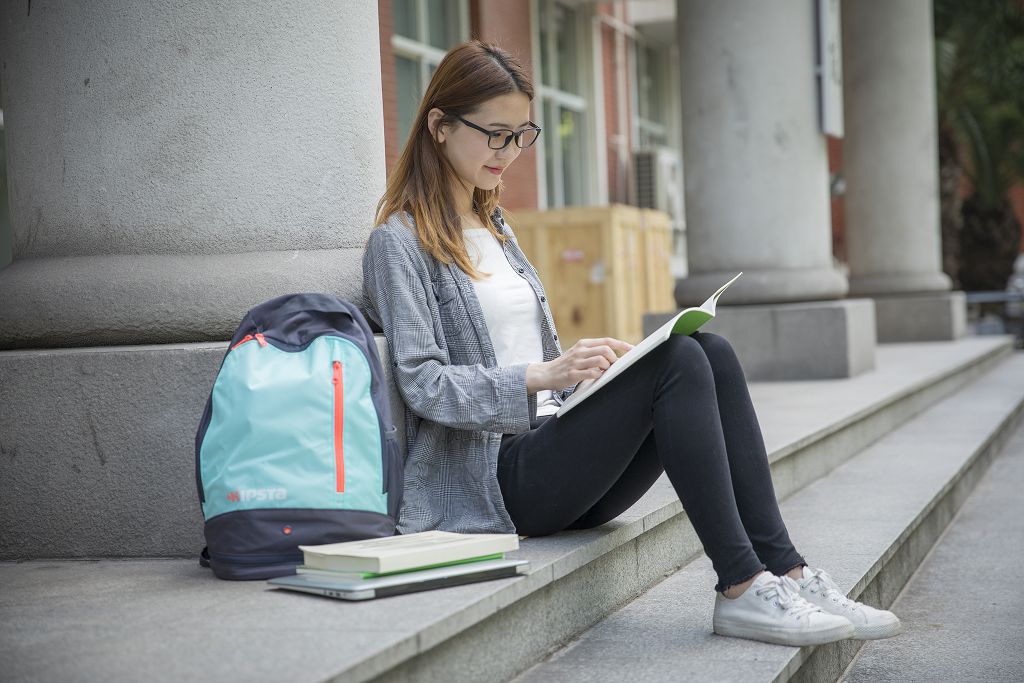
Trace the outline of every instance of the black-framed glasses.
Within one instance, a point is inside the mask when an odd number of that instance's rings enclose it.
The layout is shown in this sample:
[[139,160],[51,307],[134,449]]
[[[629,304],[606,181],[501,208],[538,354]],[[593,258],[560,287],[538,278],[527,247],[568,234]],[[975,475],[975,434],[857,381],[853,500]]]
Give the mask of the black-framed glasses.
[[529,147],[536,142],[542,129],[532,122],[529,122],[529,127],[516,131],[505,129],[489,130],[471,122],[458,115],[452,115],[462,123],[487,135],[489,148],[497,150],[504,149],[514,139],[518,147],[522,149]]

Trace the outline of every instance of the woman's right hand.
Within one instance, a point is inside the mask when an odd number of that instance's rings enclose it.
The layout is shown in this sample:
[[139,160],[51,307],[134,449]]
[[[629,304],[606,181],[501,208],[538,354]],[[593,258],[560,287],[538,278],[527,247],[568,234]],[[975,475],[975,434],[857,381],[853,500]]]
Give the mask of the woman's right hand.
[[613,338],[581,339],[559,357],[550,361],[530,364],[527,368],[527,392],[532,393],[545,389],[556,390],[575,385],[580,381],[599,378],[609,366],[617,360],[619,354],[624,353],[633,348],[633,344]]

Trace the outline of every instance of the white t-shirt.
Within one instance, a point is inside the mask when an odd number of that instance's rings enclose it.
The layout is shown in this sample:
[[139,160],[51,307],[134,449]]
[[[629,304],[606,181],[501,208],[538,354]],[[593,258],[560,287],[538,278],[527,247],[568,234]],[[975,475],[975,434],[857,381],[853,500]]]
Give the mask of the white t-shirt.
[[[499,366],[543,361],[543,348],[541,334],[542,308],[535,292],[530,284],[512,268],[498,240],[485,228],[467,228],[462,231],[470,259],[479,270],[491,275],[482,279],[473,281],[476,294],[483,312]],[[539,390],[537,394],[537,415],[555,414],[559,407],[549,390]]]

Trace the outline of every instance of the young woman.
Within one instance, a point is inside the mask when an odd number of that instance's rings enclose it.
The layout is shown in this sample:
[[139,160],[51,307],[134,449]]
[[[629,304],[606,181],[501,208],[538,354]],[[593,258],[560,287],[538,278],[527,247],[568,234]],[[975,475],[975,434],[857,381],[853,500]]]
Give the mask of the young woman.
[[406,147],[389,179],[363,259],[366,311],[385,333],[395,381],[406,405],[407,458],[399,534],[435,529],[472,533],[514,533],[536,536],[603,525],[631,507],[665,471],[717,572],[714,630],[718,633],[794,645],[823,643],[847,637],[872,638],[895,634],[900,623],[893,614],[848,600],[824,571],[810,568],[791,543],[777,505],[762,437],[739,362],[726,339],[707,333],[673,337],[563,418],[552,416],[580,380],[598,378],[631,344],[614,338],[583,339],[562,352],[543,285],[498,208],[502,174],[541,134],[529,115],[535,89],[519,62],[496,46],[471,41],[451,50],[436,69],[416,116]]

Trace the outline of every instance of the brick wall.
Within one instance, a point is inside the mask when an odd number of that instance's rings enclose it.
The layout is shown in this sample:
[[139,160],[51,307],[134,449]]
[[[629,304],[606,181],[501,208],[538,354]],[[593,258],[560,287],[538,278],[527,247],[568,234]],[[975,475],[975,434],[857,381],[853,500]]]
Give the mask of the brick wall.
[[[599,38],[601,45],[601,71],[604,94],[603,102],[599,105],[604,107],[605,125],[605,136],[602,144],[606,144],[608,203],[631,203],[632,150],[634,146],[631,97],[630,92],[632,85],[632,65],[629,57],[631,40],[626,36],[622,57],[625,61],[625,82],[620,86],[618,81],[616,41],[616,29],[603,23],[599,27]],[[620,97],[631,103],[626,108],[626,117],[622,124],[626,138],[625,144],[620,146],[615,140],[619,130],[619,105]],[[604,3],[595,5],[595,13],[615,17],[615,3]],[[619,20],[626,20],[625,16],[619,16]]]
[[[529,0],[505,0],[498,2],[483,0],[471,0],[469,4],[471,37],[495,43],[518,59],[532,75],[530,9]],[[393,31],[392,0],[378,0],[386,166],[389,174],[394,166],[406,141],[398,138],[399,132],[395,57],[391,47],[391,36]],[[503,177],[502,205],[512,210],[537,207],[536,147],[541,144],[540,140],[535,146],[523,151]],[[538,115],[535,109],[531,115]]]
[[[497,2],[490,0],[471,0],[470,5],[471,37],[496,44],[519,60],[528,73],[533,74],[530,0],[504,0]],[[511,165],[502,178],[503,185],[501,204],[511,210],[538,208],[537,148],[544,142],[540,138],[535,145],[522,151],[515,163]],[[543,126],[538,118],[539,112],[535,102],[531,114],[533,122]],[[550,131],[543,131],[542,136],[547,135]],[[534,80],[539,81],[538,74]]]
[[391,46],[391,38],[393,30],[392,5],[391,0],[379,0],[378,4],[383,104],[383,118],[384,122],[386,167],[389,174],[397,160],[404,141],[397,140],[399,127],[398,119],[395,59]]
[[[845,264],[847,259],[845,236],[845,211],[843,197],[841,196],[831,198],[832,249],[834,257]],[[827,144],[829,169],[830,173],[841,172],[842,166],[842,139],[826,135]]]
[[1012,206],[1019,225],[1021,226],[1021,237],[1019,251],[1024,254],[1024,183],[1018,182],[1009,189],[1007,196]]

